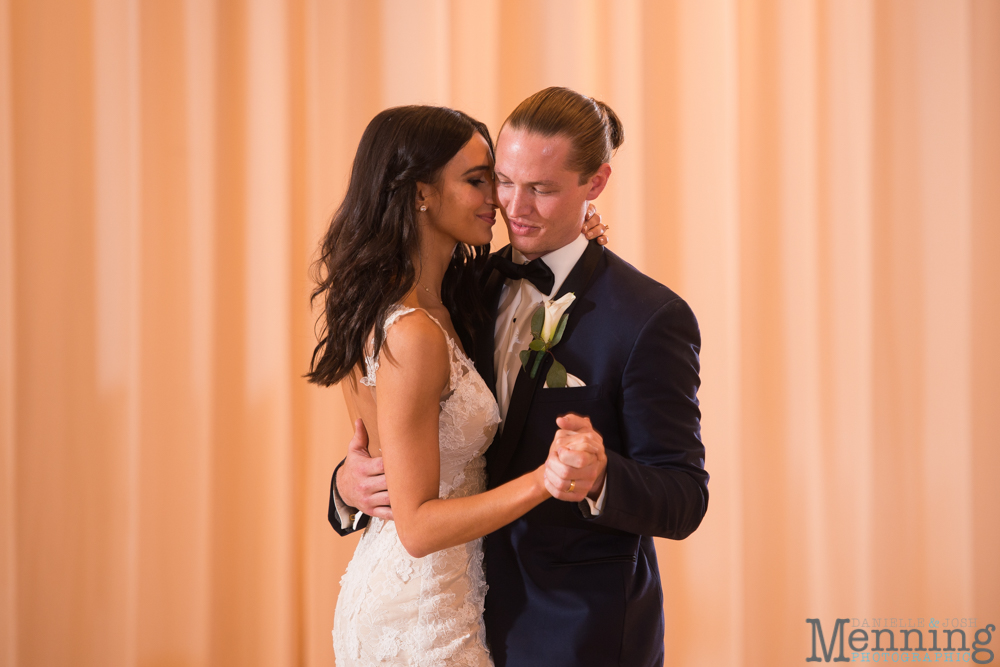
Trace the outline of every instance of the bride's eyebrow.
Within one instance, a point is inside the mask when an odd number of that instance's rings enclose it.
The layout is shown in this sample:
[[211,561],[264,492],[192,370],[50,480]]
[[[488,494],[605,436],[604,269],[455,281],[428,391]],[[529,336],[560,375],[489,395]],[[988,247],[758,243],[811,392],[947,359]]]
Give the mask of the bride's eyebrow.
[[466,170],[462,175],[462,177],[469,175],[475,172],[480,171],[490,170],[490,165],[479,165]]

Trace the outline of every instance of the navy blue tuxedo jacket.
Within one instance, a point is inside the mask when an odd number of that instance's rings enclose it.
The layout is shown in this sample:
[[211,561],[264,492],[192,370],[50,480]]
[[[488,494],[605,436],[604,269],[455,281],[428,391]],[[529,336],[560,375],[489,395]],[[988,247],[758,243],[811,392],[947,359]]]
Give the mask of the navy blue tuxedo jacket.
[[[585,382],[585,387],[543,388],[549,360],[544,361],[534,381],[522,370],[516,379],[503,430],[487,451],[487,471],[491,488],[542,465],[557,429],[555,417],[570,412],[588,416],[603,439],[608,459],[605,506],[599,517],[591,517],[585,506],[551,499],[486,538],[486,627],[495,666],[647,666],[663,664],[663,597],[652,536],[682,540],[698,527],[707,509],[708,495],[698,402],[700,333],[693,312],[679,296],[592,241],[554,298],[575,292],[563,338],[552,352],[568,371]],[[491,318],[477,333],[473,358],[488,387],[495,390],[494,353],[495,315],[504,278],[497,273],[487,274],[484,289]],[[342,531],[331,499],[330,520],[337,532]],[[510,246],[498,252],[510,257]]]
[[[586,506],[551,499],[486,538],[486,628],[496,667],[529,665],[552,666],[662,665],[663,659],[663,597],[652,536],[682,540],[698,527],[707,509],[708,495],[698,402],[700,333],[693,312],[679,296],[592,241],[554,298],[575,292],[563,338],[551,352],[585,387],[543,388],[549,357],[532,381],[522,369],[515,383],[502,432],[487,451],[487,471],[491,488],[532,470],[544,462],[557,428],[555,418],[570,411],[587,416],[603,438],[608,460],[604,511],[592,518]],[[495,387],[493,341],[494,319],[478,331],[475,361],[488,386]],[[491,313],[495,313],[504,278],[494,273],[484,287]],[[510,246],[498,251],[510,258]]]

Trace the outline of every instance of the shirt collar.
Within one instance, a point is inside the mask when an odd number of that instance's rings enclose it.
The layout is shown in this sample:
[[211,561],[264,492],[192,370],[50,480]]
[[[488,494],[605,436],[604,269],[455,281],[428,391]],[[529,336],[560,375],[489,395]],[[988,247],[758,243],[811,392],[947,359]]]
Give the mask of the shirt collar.
[[[582,233],[570,243],[541,257],[552,272],[554,277],[552,292],[544,296],[548,298],[557,293],[570,272],[584,254],[589,242]],[[512,261],[517,264],[522,264],[527,261],[521,253],[512,247]]]

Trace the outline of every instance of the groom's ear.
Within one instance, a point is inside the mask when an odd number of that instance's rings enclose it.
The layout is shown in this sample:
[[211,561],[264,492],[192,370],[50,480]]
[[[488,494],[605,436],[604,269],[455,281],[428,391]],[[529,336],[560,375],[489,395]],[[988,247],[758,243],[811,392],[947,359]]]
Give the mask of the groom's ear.
[[586,198],[587,201],[595,200],[603,191],[607,184],[612,172],[611,167],[609,163],[603,163],[593,175],[587,180],[587,184],[590,186]]

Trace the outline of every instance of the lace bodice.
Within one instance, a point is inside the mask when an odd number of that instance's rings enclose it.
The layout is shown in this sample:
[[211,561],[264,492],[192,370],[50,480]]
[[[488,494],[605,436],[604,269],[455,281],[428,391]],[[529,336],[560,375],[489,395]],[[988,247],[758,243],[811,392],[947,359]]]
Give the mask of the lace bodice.
[[[491,665],[486,648],[482,616],[486,587],[483,569],[482,538],[417,559],[410,556],[399,541],[394,522],[372,518],[342,579],[333,632],[334,645],[338,666],[385,665]],[[439,424],[440,468],[439,497],[444,498],[462,497],[485,491],[485,452],[496,431],[500,416],[492,394],[468,358],[434,317],[420,310],[440,327],[448,344],[451,378],[440,403]],[[367,376],[360,381],[375,392],[378,357],[366,354]],[[416,310],[400,306],[386,318],[385,329]]]

